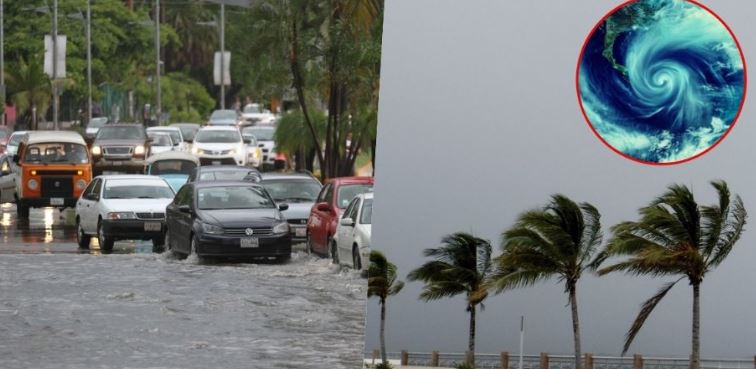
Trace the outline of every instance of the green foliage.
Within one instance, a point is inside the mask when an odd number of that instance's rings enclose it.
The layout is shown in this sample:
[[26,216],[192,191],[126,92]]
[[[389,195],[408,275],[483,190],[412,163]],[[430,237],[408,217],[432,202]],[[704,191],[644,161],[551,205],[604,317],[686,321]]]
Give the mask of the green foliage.
[[[283,153],[289,156],[295,155],[302,150],[302,152],[307,152],[315,148],[311,139],[301,111],[297,109],[282,116],[278,123],[274,137],[277,152]],[[312,114],[312,120],[318,135],[325,135],[327,117],[321,112],[317,111]]]
[[370,263],[368,271],[368,298],[374,296],[380,298],[382,302],[389,296],[398,294],[404,288],[404,282],[397,280],[396,266],[392,263],[388,261],[384,255],[380,251],[372,250],[369,257]]
[[619,271],[634,275],[669,276],[680,276],[677,280],[667,284],[642,305],[641,310],[627,333],[623,353],[627,351],[633,340],[653,310],[673,286],[682,279],[687,279],[694,289],[700,285],[706,274],[724,261],[742,234],[747,217],[747,213],[741,198],[736,195],[732,200],[728,185],[723,181],[715,181],[711,183],[718,195],[718,202],[712,205],[702,206],[697,203],[691,190],[685,185],[671,185],[667,191],[639,210],[640,220],[623,222],[612,227],[612,237],[607,246],[605,257],[618,256],[628,256],[625,260],[607,266],[599,270],[600,275]]
[[209,95],[207,91],[200,83],[183,73],[174,72],[168,74],[161,79],[161,85],[163,104],[166,108],[172,122],[201,122],[210,112],[215,104],[215,100]]
[[13,101],[16,106],[18,115],[23,121],[30,122],[32,108],[36,107],[38,115],[44,116],[50,104],[51,96],[51,90],[50,81],[47,75],[43,73],[43,68],[41,58],[34,57],[27,61],[22,58],[16,62],[11,64],[7,78],[7,84]]

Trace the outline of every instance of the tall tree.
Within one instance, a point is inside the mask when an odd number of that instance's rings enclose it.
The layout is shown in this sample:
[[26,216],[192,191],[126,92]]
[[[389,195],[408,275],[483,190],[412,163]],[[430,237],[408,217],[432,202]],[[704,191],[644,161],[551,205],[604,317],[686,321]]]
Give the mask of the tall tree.
[[15,65],[8,69],[7,81],[9,90],[13,91],[12,99],[17,108],[19,116],[30,128],[35,129],[38,127],[32,125],[33,113],[38,117],[44,117],[50,105],[51,99],[51,87],[50,80],[44,72],[40,57],[32,57],[28,61],[22,58]]
[[693,289],[692,328],[692,346],[690,360],[690,369],[700,369],[700,287],[707,273],[721,264],[726,258],[742,234],[748,215],[740,197],[736,195],[733,201],[726,181],[713,181],[712,185],[718,194],[718,204],[703,207],[697,203],[690,189],[683,185],[673,185],[663,194],[639,210],[640,220],[623,222],[612,227],[612,238],[607,245],[606,256],[629,256],[625,260],[598,270],[601,275],[621,271],[634,275],[669,276],[681,276],[676,280],[665,284],[657,293],[644,303],[638,315],[627,333],[623,350],[624,354],[653,310],[676,283],[686,278]]
[[395,265],[387,260],[381,252],[373,250],[370,254],[370,263],[368,271],[368,298],[373,297],[378,297],[381,308],[380,338],[381,352],[381,357],[384,368],[388,367],[388,363],[386,351],[385,336],[386,306],[387,298],[397,294],[404,288],[404,282],[397,280],[397,269]]
[[595,268],[597,250],[601,244],[602,236],[599,211],[589,203],[576,203],[564,195],[558,194],[552,196],[550,202],[542,208],[529,211],[520,215],[514,226],[503,233],[503,254],[495,259],[497,270],[488,283],[498,292],[513,288],[530,286],[554,276],[564,283],[564,290],[568,296],[571,309],[575,359],[575,368],[581,369],[581,345],[577,295],[577,284],[584,271]]
[[469,314],[469,332],[468,349],[470,353],[468,365],[474,367],[475,360],[476,310],[478,305],[482,305],[488,294],[485,282],[491,269],[491,246],[488,241],[463,232],[459,232],[443,237],[441,246],[424,250],[424,255],[433,259],[409,273],[408,279],[412,281],[423,281],[425,285],[420,295],[421,300],[427,301],[436,300],[446,297],[453,297],[460,294],[466,294],[466,310]]

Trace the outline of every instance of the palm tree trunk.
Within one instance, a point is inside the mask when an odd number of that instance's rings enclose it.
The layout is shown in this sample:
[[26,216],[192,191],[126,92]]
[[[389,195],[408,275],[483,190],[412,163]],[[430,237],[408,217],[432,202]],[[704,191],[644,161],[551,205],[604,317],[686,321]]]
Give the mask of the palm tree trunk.
[[700,283],[693,283],[693,299],[692,344],[692,351],[690,361],[690,369],[700,369],[700,298]]
[[582,369],[581,360],[581,346],[580,339],[579,322],[577,301],[576,294],[576,283],[570,283],[568,287],[569,291],[569,298],[571,307],[573,328],[574,343],[575,357],[575,369]]
[[381,357],[382,362],[386,364],[388,363],[387,358],[386,348],[385,341],[385,315],[386,317],[385,305],[386,301],[385,298],[381,298],[380,302],[381,308],[381,312],[380,335]]
[[472,368],[474,368],[475,360],[475,346],[476,324],[476,305],[470,305],[470,318],[469,337],[468,348],[469,354],[469,360],[468,365]]

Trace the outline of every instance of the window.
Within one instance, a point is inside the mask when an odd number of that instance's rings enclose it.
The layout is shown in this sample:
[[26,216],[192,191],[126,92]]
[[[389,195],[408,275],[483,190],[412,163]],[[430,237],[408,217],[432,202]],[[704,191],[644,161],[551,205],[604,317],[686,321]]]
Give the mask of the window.
[[247,127],[241,131],[246,134],[251,134],[256,137],[258,141],[272,141],[276,129],[261,127]]
[[108,199],[158,199],[173,198],[174,194],[169,185],[162,180],[148,181],[139,181],[112,179],[105,182],[105,188],[103,192],[103,198]]
[[256,171],[242,169],[240,170],[228,170],[206,171],[201,172],[199,176],[199,181],[212,181],[216,180],[223,181],[227,180],[230,181],[235,181],[252,180],[258,176]]
[[184,185],[177,193],[174,199],[174,205],[191,205],[191,194],[193,190],[193,187],[189,185]]
[[130,139],[143,139],[145,135],[143,128],[140,126],[135,125],[133,126],[107,126],[100,128],[96,137],[96,140]]
[[316,202],[320,203],[325,201],[325,195],[328,190],[331,186],[331,184],[326,184],[321,190],[317,197]]
[[180,174],[187,174],[191,173],[197,166],[194,162],[186,160],[160,160],[152,163],[150,167],[150,174],[153,175]]
[[305,180],[268,180],[264,181],[263,185],[271,196],[277,201],[281,202],[285,201],[290,202],[314,202],[320,191],[321,187],[317,181],[304,179]]
[[242,141],[241,136],[238,131],[226,130],[201,130],[196,134],[195,138],[195,142],[202,143],[238,143]]
[[354,197],[360,194],[372,191],[373,185],[371,184],[350,184],[348,185],[343,185],[339,187],[337,201],[338,201],[337,206],[342,209],[345,208]]
[[356,213],[355,209],[359,208],[357,207],[358,200],[359,199],[355,198],[349,204],[343,214],[342,219],[352,219],[354,220]]
[[197,204],[199,209],[204,209],[208,210],[217,209],[246,209],[275,208],[275,204],[267,194],[263,188],[246,186],[229,186],[227,187],[219,187],[199,188],[198,193]]
[[332,204],[333,200],[333,185],[330,185],[324,194],[323,202],[325,202],[329,204]]
[[94,179],[96,180],[91,181],[88,185],[83,192],[83,196],[88,196],[93,193],[93,192],[95,185],[96,182],[100,180],[98,179]]
[[24,163],[52,163],[75,164],[85,164],[89,162],[87,150],[84,145],[69,143],[38,143],[27,146],[25,150]]
[[102,185],[102,181],[101,179],[97,179],[95,184],[92,190],[92,194],[98,197],[100,196],[101,192]]
[[371,224],[372,222],[372,209],[373,199],[365,199],[362,205],[362,211],[359,222],[362,224]]

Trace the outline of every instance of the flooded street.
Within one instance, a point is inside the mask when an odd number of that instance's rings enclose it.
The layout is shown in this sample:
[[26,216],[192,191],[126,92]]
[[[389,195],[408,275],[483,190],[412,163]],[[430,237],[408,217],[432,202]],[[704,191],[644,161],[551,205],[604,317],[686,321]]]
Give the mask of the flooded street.
[[288,264],[216,263],[199,262],[196,258],[180,260],[166,254],[152,254],[150,242],[116,242],[113,254],[101,255],[95,240],[90,250],[78,250],[70,213],[49,209],[33,209],[28,224],[17,223],[13,206],[3,205],[0,215],[0,355],[4,368],[358,368],[362,359],[366,281],[358,272],[333,266],[330,262],[297,251]]

